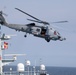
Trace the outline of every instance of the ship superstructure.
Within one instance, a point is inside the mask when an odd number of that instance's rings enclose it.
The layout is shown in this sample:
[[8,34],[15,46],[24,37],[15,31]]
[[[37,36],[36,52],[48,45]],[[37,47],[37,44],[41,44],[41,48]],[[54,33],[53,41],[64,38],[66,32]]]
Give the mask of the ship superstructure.
[[[30,66],[32,65],[31,64],[29,60],[26,61],[26,65],[25,65],[22,63],[17,64],[17,70],[15,71],[14,72],[10,66],[10,70],[5,72],[3,70],[3,66],[15,61],[17,56],[23,56],[24,55],[25,56],[27,54],[6,54],[3,56],[13,56],[13,58],[11,59],[3,59],[2,56],[2,51],[8,48],[8,43],[3,41],[8,40],[10,40],[11,36],[9,35],[3,34],[2,36],[0,33],[0,75],[46,75],[47,73],[45,69],[45,65],[44,64],[40,64],[39,69],[35,69],[38,67],[34,66]],[[2,46],[2,42],[4,42],[3,44]],[[1,30],[0,32],[1,34]],[[30,68],[31,67],[31,70]]]

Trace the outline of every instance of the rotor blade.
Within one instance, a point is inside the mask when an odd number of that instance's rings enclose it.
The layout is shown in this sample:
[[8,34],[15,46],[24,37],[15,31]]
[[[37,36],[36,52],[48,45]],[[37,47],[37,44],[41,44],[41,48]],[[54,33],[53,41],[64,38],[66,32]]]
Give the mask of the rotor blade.
[[59,21],[57,22],[50,22],[53,23],[65,23],[69,21]]
[[[49,23],[45,21],[43,21],[17,8],[15,8],[17,10],[33,18],[33,19],[35,19],[35,20],[31,20],[29,19],[30,21],[34,21],[34,22],[42,23],[46,25],[46,24],[49,25]],[[36,19],[37,21],[35,21]]]
[[42,23],[41,21],[31,20],[33,19],[27,19],[27,20],[35,22]]
[[27,20],[39,23],[42,23],[46,25],[46,24],[49,25],[49,23],[44,21],[38,21],[30,19],[27,19]]
[[14,8],[17,10],[33,18],[36,20],[40,21],[42,21],[37,18],[21,10],[17,8]]
[[2,12],[4,11],[0,11],[1,16],[3,14],[5,16],[9,16],[6,14]]

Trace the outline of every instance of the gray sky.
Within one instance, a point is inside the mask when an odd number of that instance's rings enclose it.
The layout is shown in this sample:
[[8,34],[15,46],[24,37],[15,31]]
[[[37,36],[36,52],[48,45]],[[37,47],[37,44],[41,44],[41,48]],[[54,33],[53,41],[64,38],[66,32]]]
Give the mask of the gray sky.
[[9,46],[8,50],[2,52],[5,53],[23,53],[27,54],[26,57],[18,57],[18,60],[11,64],[17,65],[16,64],[20,62],[25,63],[25,59],[27,59],[31,61],[31,65],[34,65],[36,60],[36,65],[39,65],[40,63],[40,59],[42,59],[42,63],[43,63],[48,66],[55,66],[76,67],[76,36],[76,7],[76,0],[0,0],[0,10],[3,10],[7,15],[8,13],[8,17],[5,17],[7,22],[9,23],[24,24],[31,23],[25,19],[29,18],[31,18],[14,9],[16,7],[21,9],[42,20],[49,21],[47,22],[52,22],[62,20],[67,20],[70,22],[63,24],[54,24],[51,26],[56,26],[60,28],[56,28],[60,33],[62,36],[67,38],[67,40],[65,41],[51,41],[48,43],[43,39],[42,38],[38,38],[28,34],[27,38],[24,38],[24,34],[26,33],[20,32],[16,32],[16,31],[3,26],[2,29],[2,33],[11,34],[17,34],[17,36],[12,38],[12,39],[7,42],[9,42]]

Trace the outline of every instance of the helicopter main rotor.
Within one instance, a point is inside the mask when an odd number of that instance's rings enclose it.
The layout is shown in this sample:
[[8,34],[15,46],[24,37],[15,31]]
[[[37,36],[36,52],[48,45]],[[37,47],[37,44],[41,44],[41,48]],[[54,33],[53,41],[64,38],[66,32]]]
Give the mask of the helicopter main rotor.
[[15,9],[29,16],[34,19],[36,20],[28,19],[27,20],[35,22],[44,24],[45,25],[50,25],[48,22],[44,21],[41,20],[25,12],[20,9],[16,8]]
[[[21,10],[21,9],[18,8],[15,8],[17,10],[31,17],[31,18],[33,18],[33,19],[26,19],[30,21],[37,22],[37,23],[41,23],[45,25],[50,25],[50,23],[49,22],[43,21]],[[58,22],[51,22],[51,23],[64,23],[69,21],[58,21]],[[33,19],[34,19],[34,20]]]

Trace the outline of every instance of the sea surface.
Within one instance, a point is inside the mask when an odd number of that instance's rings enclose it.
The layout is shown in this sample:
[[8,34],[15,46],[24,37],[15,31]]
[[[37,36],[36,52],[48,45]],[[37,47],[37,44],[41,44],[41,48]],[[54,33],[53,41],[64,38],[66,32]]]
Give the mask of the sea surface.
[[[46,66],[46,70],[49,75],[76,75],[76,67],[54,67]],[[12,68],[12,71],[17,71],[17,66],[4,66],[3,69],[4,72],[10,71],[10,68]],[[38,68],[40,67],[36,67],[36,70],[40,69]],[[30,71],[32,67],[29,67],[29,69]],[[26,67],[25,66],[25,68],[26,68]]]

